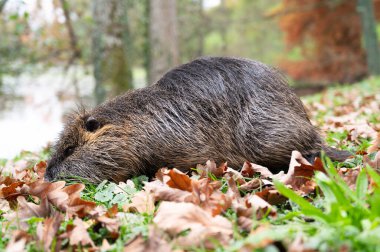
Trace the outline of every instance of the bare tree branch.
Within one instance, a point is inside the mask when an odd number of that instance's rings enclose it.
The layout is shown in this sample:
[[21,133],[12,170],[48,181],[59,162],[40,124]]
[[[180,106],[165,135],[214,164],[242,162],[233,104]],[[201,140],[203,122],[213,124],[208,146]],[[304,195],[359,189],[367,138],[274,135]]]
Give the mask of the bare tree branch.
[[68,66],[70,66],[75,60],[81,56],[81,52],[79,48],[78,49],[78,44],[77,42],[78,40],[73,28],[71,21],[68,5],[69,4],[65,1],[67,0],[60,0],[61,6],[62,6],[65,18],[65,22],[68,32],[70,40],[70,46],[73,53],[68,63]]

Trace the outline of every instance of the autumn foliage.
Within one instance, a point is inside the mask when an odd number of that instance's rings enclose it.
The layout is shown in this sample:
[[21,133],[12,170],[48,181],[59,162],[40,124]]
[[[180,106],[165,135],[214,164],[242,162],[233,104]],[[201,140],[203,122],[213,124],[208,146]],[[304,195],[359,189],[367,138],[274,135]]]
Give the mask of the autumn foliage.
[[[300,55],[297,55],[303,59],[295,60],[284,60],[281,65],[282,69],[288,73],[294,80],[313,83],[346,82],[354,82],[361,79],[366,76],[367,72],[365,51],[362,47],[362,33],[360,17],[356,10],[357,0],[351,0],[338,1],[324,0],[284,0],[281,8],[276,10],[277,14],[280,15],[279,24],[285,35],[285,39],[288,49],[300,49]],[[374,2],[377,18],[380,18],[380,1],[376,0]]]

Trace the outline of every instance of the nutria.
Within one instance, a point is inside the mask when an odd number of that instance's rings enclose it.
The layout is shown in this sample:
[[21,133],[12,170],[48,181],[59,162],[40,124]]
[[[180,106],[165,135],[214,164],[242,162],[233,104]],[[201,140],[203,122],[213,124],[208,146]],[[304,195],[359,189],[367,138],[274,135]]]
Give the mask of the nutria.
[[105,180],[122,181],[134,176],[143,174],[151,176],[161,167],[175,167],[185,171],[210,159],[220,162],[227,162],[230,167],[237,169],[247,160],[267,167],[274,172],[287,169],[292,151],[297,149],[305,156],[311,159],[325,149],[331,157],[338,159],[348,154],[325,146],[318,132],[310,122],[302,102],[289,87],[285,78],[276,70],[256,61],[244,59],[217,57],[207,57],[198,59],[173,69],[167,73],[154,85],[128,92],[104,103],[90,111],[83,111],[73,116],[66,124],[55,147],[45,175],[48,181],[69,176],[80,176],[95,182]]

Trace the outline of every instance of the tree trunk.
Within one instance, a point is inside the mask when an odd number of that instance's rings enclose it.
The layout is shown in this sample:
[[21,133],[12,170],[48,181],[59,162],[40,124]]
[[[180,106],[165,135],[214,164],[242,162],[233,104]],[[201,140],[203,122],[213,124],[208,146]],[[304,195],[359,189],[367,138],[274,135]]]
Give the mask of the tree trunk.
[[373,0],[358,0],[357,5],[357,10],[361,17],[362,29],[364,41],[364,45],[366,52],[367,58],[368,70],[371,75],[380,75],[380,50],[376,30],[376,21],[374,15]]
[[150,14],[149,29],[150,51],[149,70],[148,78],[151,85],[158,80],[161,76],[171,68],[179,64],[179,48],[178,43],[177,20],[176,0],[150,0],[150,5],[149,12]]
[[111,95],[119,94],[128,89],[133,88],[132,81],[132,75],[131,68],[128,56],[129,46],[129,37],[127,13],[127,6],[128,0],[93,0],[93,13],[94,25],[92,51],[94,69],[95,85],[94,91],[97,103],[101,103],[105,98],[107,89],[111,89]]
[[8,0],[0,0],[0,14],[4,8],[7,1]]

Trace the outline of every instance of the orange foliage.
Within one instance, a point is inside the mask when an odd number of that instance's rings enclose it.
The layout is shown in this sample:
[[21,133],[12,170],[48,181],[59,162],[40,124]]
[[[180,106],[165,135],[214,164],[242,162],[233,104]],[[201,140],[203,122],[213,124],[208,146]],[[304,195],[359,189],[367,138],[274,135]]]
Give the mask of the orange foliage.
[[[361,22],[360,17],[356,10],[357,0],[351,0],[336,1],[326,0],[283,0],[282,11],[282,15],[280,18],[280,27],[285,33],[285,38],[288,48],[291,49],[298,47],[301,49],[302,60],[298,61],[287,60],[282,62],[281,66],[283,70],[296,80],[318,83],[341,82],[354,82],[366,76],[367,72],[367,68],[364,49],[362,47],[362,39]],[[380,17],[380,0],[374,0],[377,17]]]

